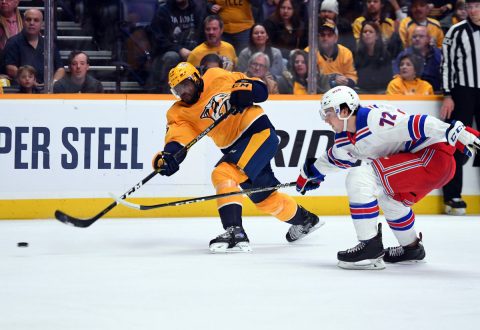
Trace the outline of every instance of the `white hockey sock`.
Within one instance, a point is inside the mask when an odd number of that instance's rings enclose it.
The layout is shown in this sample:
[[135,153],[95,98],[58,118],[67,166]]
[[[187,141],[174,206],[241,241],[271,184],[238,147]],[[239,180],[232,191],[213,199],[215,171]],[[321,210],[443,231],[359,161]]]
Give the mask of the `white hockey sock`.
[[394,219],[388,219],[387,217],[387,222],[397,239],[400,245],[405,246],[415,242],[417,238],[417,234],[415,228],[414,229],[415,216],[411,208],[408,213],[400,218]]
[[377,235],[377,220],[379,213],[379,209],[377,200],[366,203],[356,203],[350,202],[350,210],[353,221],[357,235],[358,241],[369,240]]

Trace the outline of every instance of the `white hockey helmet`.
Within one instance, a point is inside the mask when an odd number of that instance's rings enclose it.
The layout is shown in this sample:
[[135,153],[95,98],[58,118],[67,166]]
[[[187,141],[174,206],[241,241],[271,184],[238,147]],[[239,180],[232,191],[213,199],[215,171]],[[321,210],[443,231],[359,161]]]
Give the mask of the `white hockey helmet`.
[[[321,117],[325,120],[326,116],[326,111],[332,108],[340,119],[348,119],[358,107],[360,102],[358,94],[351,88],[347,86],[337,86],[327,91],[323,96],[321,102],[321,106],[320,113]],[[348,117],[340,117],[340,106],[345,103],[351,111]]]

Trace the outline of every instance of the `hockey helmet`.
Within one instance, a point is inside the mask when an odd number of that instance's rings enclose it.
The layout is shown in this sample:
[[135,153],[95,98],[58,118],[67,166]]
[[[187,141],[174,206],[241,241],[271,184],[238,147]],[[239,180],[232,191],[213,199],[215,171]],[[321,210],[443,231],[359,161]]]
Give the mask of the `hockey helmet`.
[[200,76],[199,71],[191,64],[187,62],[181,62],[176,66],[169,71],[168,80],[169,85],[172,93],[177,99],[181,99],[182,92],[186,85],[185,81],[192,81],[195,87],[196,91],[192,101],[191,99],[188,103],[192,104],[196,102],[203,91],[203,80]]
[[[320,113],[321,117],[325,120],[327,111],[333,110],[337,116],[341,119],[347,119],[356,111],[359,106],[359,97],[357,93],[351,88],[347,86],[338,86],[331,89],[324,94],[321,101],[321,106]],[[344,118],[340,117],[341,105],[345,104],[351,111],[348,117]]]

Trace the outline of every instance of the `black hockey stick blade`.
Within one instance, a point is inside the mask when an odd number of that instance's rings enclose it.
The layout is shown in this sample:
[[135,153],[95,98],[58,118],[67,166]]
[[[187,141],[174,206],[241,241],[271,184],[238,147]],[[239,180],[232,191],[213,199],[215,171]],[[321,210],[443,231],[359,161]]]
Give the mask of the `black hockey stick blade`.
[[59,210],[55,210],[55,218],[61,222],[67,225],[70,225],[75,227],[84,228],[88,227],[95,222],[98,218],[96,217],[91,218],[87,219],[81,219],[73,217]]
[[288,182],[290,183],[285,183],[267,187],[259,187],[247,189],[239,191],[220,194],[199,197],[164,203],[159,204],[147,205],[136,204],[131,202],[126,201],[122,198],[110,193],[110,196],[115,199],[116,203],[135,209],[142,210],[148,210],[172,206],[177,206],[195,203],[223,198],[231,196],[240,195],[244,194],[249,195],[256,193],[274,190],[287,187],[295,186],[297,182]]
[[[115,207],[119,203],[116,201],[109,205],[104,209],[93,217],[86,219],[82,219],[70,216],[60,210],[56,210],[54,215],[56,219],[65,224],[75,226],[73,227],[85,228],[91,225]],[[142,187],[146,183],[155,176],[158,172],[155,170],[130,189],[119,198],[124,199]]]

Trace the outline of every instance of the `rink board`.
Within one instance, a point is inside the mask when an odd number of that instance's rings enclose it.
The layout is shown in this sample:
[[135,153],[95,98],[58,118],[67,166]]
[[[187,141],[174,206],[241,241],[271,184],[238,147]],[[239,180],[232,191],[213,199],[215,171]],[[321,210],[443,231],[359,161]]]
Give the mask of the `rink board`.
[[[55,209],[60,209],[79,217],[90,217],[111,203],[108,192],[120,195],[151,173],[151,156],[163,147],[166,123],[165,113],[174,100],[168,95],[38,95],[34,96],[0,95],[0,219],[51,218]],[[280,138],[279,150],[271,164],[280,182],[294,181],[305,158],[318,156],[332,141],[333,134],[328,126],[321,121],[318,114],[319,96],[273,96],[262,105],[276,128]],[[221,156],[220,152],[207,137],[193,147],[178,173],[171,178],[157,176],[135,193],[133,201],[149,204],[214,194],[210,179],[211,170]],[[292,187],[284,190],[304,205],[321,214],[343,215],[349,212],[344,182],[346,171],[328,175],[320,189],[310,192],[307,197],[299,196]],[[164,208],[152,211],[138,211],[118,206],[108,216],[125,217],[212,216],[216,214],[215,201],[176,207]],[[438,97],[405,98],[363,95],[361,104],[390,103],[410,113],[437,114],[442,100]],[[480,185],[479,170],[469,161],[464,168],[464,194],[469,207],[469,213],[480,213]],[[438,214],[442,210],[441,192],[435,190],[414,208],[419,214]],[[260,215],[248,201],[245,206],[245,215]]]

